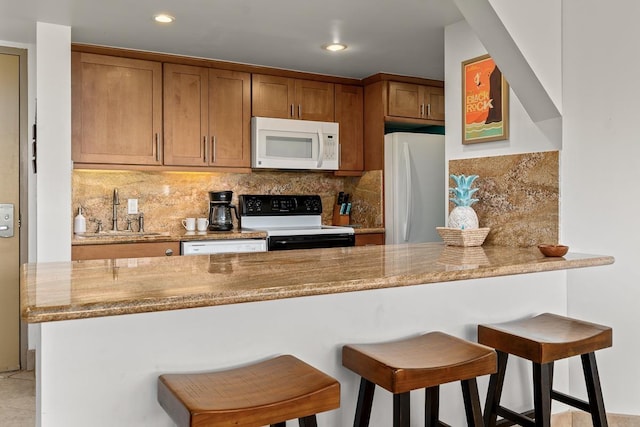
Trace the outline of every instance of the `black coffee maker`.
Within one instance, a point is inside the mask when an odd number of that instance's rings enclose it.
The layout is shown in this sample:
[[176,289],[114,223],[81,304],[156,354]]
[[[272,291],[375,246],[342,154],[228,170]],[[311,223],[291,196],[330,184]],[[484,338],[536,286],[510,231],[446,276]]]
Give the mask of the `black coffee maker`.
[[209,224],[208,229],[211,231],[231,231],[233,228],[233,217],[231,213],[231,209],[235,212],[235,216],[239,221],[238,213],[236,208],[237,207],[231,204],[233,191],[219,191],[217,192],[209,192],[210,198]]

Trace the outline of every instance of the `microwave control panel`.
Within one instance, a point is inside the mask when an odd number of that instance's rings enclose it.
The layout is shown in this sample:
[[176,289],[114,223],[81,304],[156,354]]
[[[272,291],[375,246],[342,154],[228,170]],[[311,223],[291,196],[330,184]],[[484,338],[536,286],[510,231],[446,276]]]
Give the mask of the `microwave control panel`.
[[338,145],[336,140],[335,135],[329,134],[330,135],[325,135],[324,140],[324,148],[323,159],[328,160],[336,160],[338,155]]

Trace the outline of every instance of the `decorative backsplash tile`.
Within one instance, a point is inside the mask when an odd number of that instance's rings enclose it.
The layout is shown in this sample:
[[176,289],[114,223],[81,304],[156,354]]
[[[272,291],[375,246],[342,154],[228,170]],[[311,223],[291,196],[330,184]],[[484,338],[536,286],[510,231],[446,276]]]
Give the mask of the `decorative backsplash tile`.
[[[101,220],[106,231],[112,229],[112,199],[114,187],[118,189],[120,201],[118,211],[119,229],[125,229],[127,217],[134,219],[138,215],[127,215],[127,198],[138,198],[138,209],[145,214],[145,230],[150,231],[165,231],[177,233],[182,231],[181,219],[185,217],[207,217],[209,207],[209,191],[233,190],[233,202],[236,206],[239,194],[318,194],[322,197],[323,211],[323,223],[331,225],[333,205],[338,191],[351,193],[353,202],[351,222],[364,227],[382,227],[382,171],[367,172],[361,177],[336,177],[332,173],[308,172],[255,171],[249,174],[209,172],[165,172],[129,171],[74,170],[72,178],[72,190],[73,216],[77,214],[78,206],[82,205],[87,222],[87,231],[96,231],[96,220]],[[134,222],[133,230],[139,229]]]
[[480,226],[492,228],[484,243],[505,246],[525,247],[545,243],[557,243],[559,234],[559,151],[456,160],[449,161],[449,174],[479,175],[473,186],[479,189],[474,195],[480,201],[473,206],[479,218]]

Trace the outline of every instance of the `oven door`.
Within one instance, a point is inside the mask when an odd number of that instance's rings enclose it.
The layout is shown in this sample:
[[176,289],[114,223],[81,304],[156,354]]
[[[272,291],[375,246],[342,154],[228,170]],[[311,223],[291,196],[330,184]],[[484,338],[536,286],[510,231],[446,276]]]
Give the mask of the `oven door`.
[[340,234],[327,234],[305,235],[275,236],[268,237],[268,251],[281,250],[305,249],[339,247],[355,246],[355,235],[350,233],[342,233]]

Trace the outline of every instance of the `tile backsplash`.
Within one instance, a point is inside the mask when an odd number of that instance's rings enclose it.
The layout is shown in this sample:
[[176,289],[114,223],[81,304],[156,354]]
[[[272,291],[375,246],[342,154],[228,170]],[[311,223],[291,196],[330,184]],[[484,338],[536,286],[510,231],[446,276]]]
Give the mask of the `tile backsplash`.
[[[87,222],[87,231],[96,231],[96,220],[101,220],[105,230],[110,230],[112,222],[112,199],[114,187],[118,189],[120,200],[118,211],[118,221],[120,230],[126,228],[126,217],[134,218],[138,215],[127,215],[127,198],[138,199],[138,209],[145,214],[145,231],[183,232],[181,219],[185,217],[207,217],[209,207],[209,191],[233,190],[233,202],[236,206],[239,194],[319,194],[322,198],[324,224],[331,224],[332,209],[337,192],[342,191],[352,194],[353,203],[351,223],[365,227],[382,227],[383,222],[382,203],[382,171],[368,171],[361,177],[336,177],[332,173],[310,172],[255,171],[251,173],[189,172],[74,170],[72,177],[72,200],[73,216],[77,215],[78,207],[82,205]],[[133,229],[138,229],[135,223]]]
[[[557,243],[559,234],[559,151],[533,153],[455,160],[449,162],[449,174],[479,175],[473,186],[479,189],[473,196],[479,200],[473,207],[479,218],[480,227],[492,228],[484,243],[505,246],[525,247],[545,243]],[[450,180],[450,186],[455,186],[454,181]],[[449,210],[454,208],[452,203]]]

